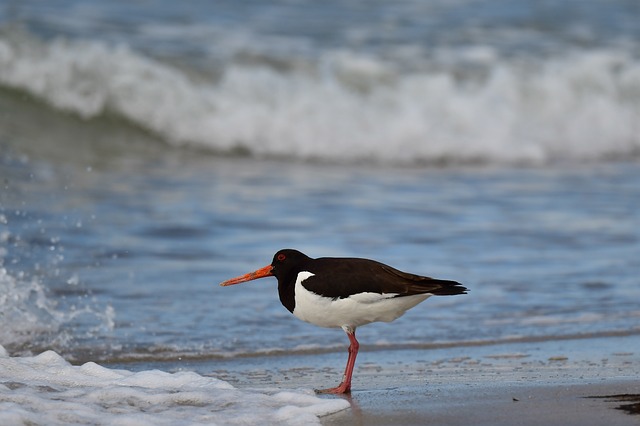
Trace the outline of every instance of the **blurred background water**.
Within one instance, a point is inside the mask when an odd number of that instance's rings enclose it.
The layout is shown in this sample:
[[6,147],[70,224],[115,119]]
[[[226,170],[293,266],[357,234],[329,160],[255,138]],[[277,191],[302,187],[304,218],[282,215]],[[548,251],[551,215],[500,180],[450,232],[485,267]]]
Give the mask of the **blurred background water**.
[[303,2],[35,1],[23,0],[0,5],[0,343],[16,355],[52,348],[72,360],[165,359],[344,349],[343,332],[319,329],[294,319],[278,302],[275,279],[222,289],[216,283],[268,264],[276,250],[292,246],[310,255],[370,257],[414,273],[459,280],[472,290],[468,296],[431,299],[391,325],[374,324],[359,331],[363,343],[388,347],[639,333],[640,212],[640,6],[634,1],[553,2],[484,0]]

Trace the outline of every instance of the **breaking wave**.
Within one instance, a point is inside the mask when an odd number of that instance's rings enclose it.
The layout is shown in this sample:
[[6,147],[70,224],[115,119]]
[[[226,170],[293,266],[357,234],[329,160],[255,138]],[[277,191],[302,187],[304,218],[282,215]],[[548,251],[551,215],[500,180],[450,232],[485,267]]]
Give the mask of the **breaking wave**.
[[329,161],[369,161],[383,163],[466,163],[473,162],[542,164],[557,161],[588,161],[635,157],[640,151],[640,60],[622,49],[586,50],[539,58],[508,58],[489,47],[437,51],[413,66],[343,50],[322,51],[317,59],[259,60],[228,60],[209,72],[177,66],[142,54],[125,45],[111,45],[97,41],[57,39],[45,42],[23,33],[0,34],[0,85],[27,93],[53,108],[91,119],[107,115],[115,116],[148,130],[173,146],[193,146],[221,153],[245,153],[259,157],[280,157]]

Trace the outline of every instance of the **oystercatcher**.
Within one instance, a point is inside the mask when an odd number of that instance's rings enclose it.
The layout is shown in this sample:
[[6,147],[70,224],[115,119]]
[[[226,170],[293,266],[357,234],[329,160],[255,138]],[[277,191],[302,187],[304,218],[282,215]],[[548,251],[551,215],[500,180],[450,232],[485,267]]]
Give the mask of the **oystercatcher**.
[[408,310],[433,295],[440,296],[466,294],[467,289],[458,282],[431,278],[403,272],[377,261],[359,258],[311,258],[297,250],[283,249],[276,253],[271,264],[250,273],[224,281],[219,285],[227,286],[270,276],[277,277],[279,297],[282,304],[299,319],[323,327],[340,327],[345,331],[350,341],[347,364],[342,382],[336,387],[316,391],[322,393],[342,394],[351,392],[351,380],[359,345],[355,335],[357,327],[373,322],[381,321],[390,322],[401,316]]

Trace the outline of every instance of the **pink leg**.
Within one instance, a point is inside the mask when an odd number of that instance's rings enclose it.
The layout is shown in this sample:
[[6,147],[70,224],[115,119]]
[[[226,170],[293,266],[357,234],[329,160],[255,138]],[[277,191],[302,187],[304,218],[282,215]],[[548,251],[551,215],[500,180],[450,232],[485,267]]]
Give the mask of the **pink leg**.
[[355,329],[348,327],[343,327],[350,341],[350,345],[348,349],[348,358],[346,367],[342,382],[337,387],[333,388],[318,390],[315,392],[320,393],[342,394],[351,392],[351,381],[356,359],[359,348],[359,344],[355,336]]

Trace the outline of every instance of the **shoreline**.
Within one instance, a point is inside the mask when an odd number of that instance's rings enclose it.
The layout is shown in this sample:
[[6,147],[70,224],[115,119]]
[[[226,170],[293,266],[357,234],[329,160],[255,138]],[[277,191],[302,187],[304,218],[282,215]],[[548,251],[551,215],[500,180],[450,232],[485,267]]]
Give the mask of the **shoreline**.
[[[275,348],[255,352],[217,353],[164,352],[151,354],[116,355],[109,358],[95,360],[95,357],[74,354],[69,361],[75,364],[80,364],[90,361],[99,362],[106,366],[112,365],[145,364],[165,363],[173,364],[177,358],[182,361],[200,363],[215,362],[243,358],[247,359],[269,357],[311,356],[316,355],[342,353],[346,347],[344,343],[329,346],[297,347],[291,349]],[[556,341],[587,340],[603,338],[636,336],[640,338],[640,327],[627,330],[616,330],[588,333],[579,333],[559,335],[523,336],[515,336],[492,340],[445,341],[431,342],[391,343],[360,343],[361,351],[374,352],[400,351],[407,350],[421,350],[426,351],[444,349],[484,347],[493,347],[507,345],[533,344]]]
[[575,425],[636,425],[640,418],[618,408],[628,403],[613,395],[640,395],[640,339],[632,337],[609,337],[585,340],[553,341],[479,348],[475,348],[457,356],[452,350],[432,354],[443,356],[426,363],[430,368],[419,368],[420,362],[407,354],[396,354],[405,360],[388,360],[382,369],[374,370],[364,368],[357,372],[355,388],[350,400],[352,409],[322,418],[323,424],[329,426],[356,424],[377,425],[400,424],[406,425],[435,424],[460,425],[509,425],[513,424],[528,425],[552,424]]
[[[640,338],[636,335],[559,340],[422,350],[408,349],[361,351],[356,363],[352,394],[348,396],[321,395],[322,398],[344,398],[350,402],[352,408],[321,418],[322,424],[335,426],[357,424],[385,425],[390,424],[416,425],[428,423],[439,424],[509,424],[618,425],[637,424],[639,417],[615,408],[625,403],[609,396],[627,394],[640,395]],[[261,390],[307,389],[334,386],[340,381],[347,354],[321,353],[291,356],[244,358],[220,360],[114,364],[109,368],[144,369],[155,368],[166,371],[190,371],[224,380],[239,388]]]

